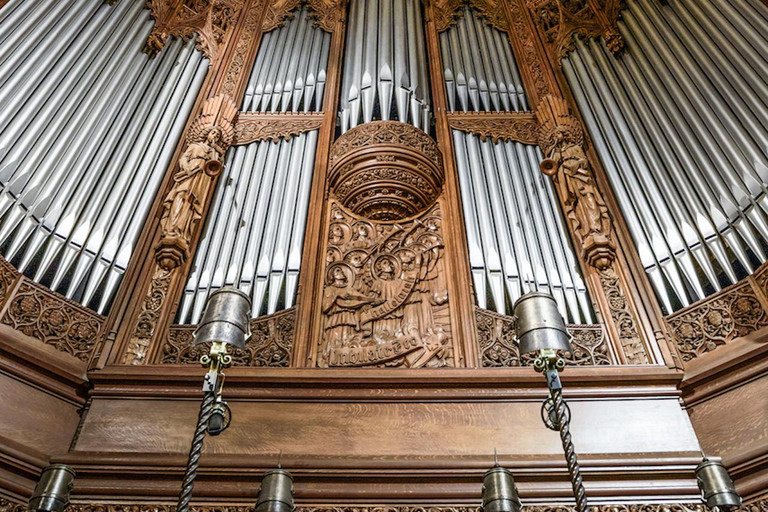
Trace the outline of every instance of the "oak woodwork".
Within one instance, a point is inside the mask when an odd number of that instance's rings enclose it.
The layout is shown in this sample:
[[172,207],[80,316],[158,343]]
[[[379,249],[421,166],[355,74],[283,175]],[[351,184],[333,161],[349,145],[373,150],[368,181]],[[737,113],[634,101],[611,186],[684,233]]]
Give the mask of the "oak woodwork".
[[308,131],[315,130],[321,127],[324,116],[322,112],[316,113],[268,113],[270,114],[245,112],[238,115],[235,127],[234,145],[245,145],[258,141],[283,139],[288,140],[295,136]]
[[516,141],[524,144],[535,145],[539,140],[539,124],[534,113],[523,111],[521,112],[451,112],[446,114],[450,127],[480,136],[481,140],[491,139],[494,143],[503,140]]

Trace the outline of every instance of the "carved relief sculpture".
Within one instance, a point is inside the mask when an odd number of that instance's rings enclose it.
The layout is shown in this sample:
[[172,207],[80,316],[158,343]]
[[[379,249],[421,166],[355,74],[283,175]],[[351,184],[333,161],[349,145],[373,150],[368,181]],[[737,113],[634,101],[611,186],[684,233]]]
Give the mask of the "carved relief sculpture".
[[439,206],[435,206],[418,218],[401,222],[375,222],[356,216],[334,201],[331,206],[331,213],[324,286],[321,308],[323,315],[323,335],[318,354],[318,366],[366,366],[370,365],[416,367],[427,366],[436,367],[453,365],[441,222]]
[[237,112],[236,106],[228,96],[221,95],[207,101],[203,108],[203,113],[192,122],[187,137],[187,146],[179,161],[179,167],[173,178],[173,184],[163,203],[163,212],[161,220],[162,235],[156,249],[156,258],[159,265],[166,270],[180,266],[188,256],[189,246],[201,218],[205,200],[215,177],[221,172],[224,154],[234,140],[234,129],[233,122]]
[[179,37],[187,41],[197,34],[196,47],[208,58],[212,61],[218,57],[220,48],[228,31],[234,24],[241,11],[243,0],[147,0],[147,7],[151,10],[151,15],[155,20],[155,24],[147,40],[146,51],[152,55],[161,51],[170,36]]
[[616,245],[612,238],[611,229],[611,221],[606,204],[596,186],[591,168],[583,148],[584,138],[580,124],[577,119],[569,114],[566,100],[549,95],[542,100],[537,109],[536,114],[540,123],[540,146],[547,157],[541,164],[542,172],[554,179],[558,192],[564,203],[565,214],[573,232],[579,239],[583,256],[589,264],[599,269],[606,269],[615,259]]

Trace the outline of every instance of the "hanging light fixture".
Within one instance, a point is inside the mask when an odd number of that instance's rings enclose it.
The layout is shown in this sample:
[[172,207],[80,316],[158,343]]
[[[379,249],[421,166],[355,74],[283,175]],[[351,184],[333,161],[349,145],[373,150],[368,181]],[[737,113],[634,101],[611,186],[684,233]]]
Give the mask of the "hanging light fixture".
[[224,380],[223,369],[232,364],[232,357],[228,352],[228,346],[243,349],[250,336],[250,323],[251,301],[248,295],[232,287],[226,287],[213,292],[208,298],[202,320],[194,334],[194,346],[211,343],[209,353],[202,356],[200,360],[201,364],[208,369],[204,379],[203,387],[204,397],[200,411],[196,430],[193,438],[176,512],[188,512],[195,478],[206,432],[212,435],[218,435],[228,427],[231,420],[231,411],[226,403],[222,401],[221,396]]
[[295,508],[294,499],[293,478],[290,472],[279,467],[265,473],[260,486],[255,512],[293,512]]
[[52,464],[43,469],[43,470],[28,504],[28,510],[39,512],[61,512],[68,506],[70,495],[74,485],[75,471],[63,464]]
[[697,466],[695,472],[702,499],[710,509],[727,510],[742,506],[742,501],[726,468],[721,462],[712,460],[704,457],[703,461]]
[[559,431],[565,455],[576,503],[577,512],[587,512],[588,503],[577,457],[570,433],[570,411],[563,397],[559,372],[565,368],[565,360],[558,355],[558,351],[572,352],[570,337],[563,319],[558,310],[554,296],[541,292],[529,292],[520,297],[514,305],[514,314],[516,318],[516,334],[519,344],[520,356],[535,352],[537,356],[533,368],[545,375],[550,395],[543,405],[542,417],[546,426],[551,429]]

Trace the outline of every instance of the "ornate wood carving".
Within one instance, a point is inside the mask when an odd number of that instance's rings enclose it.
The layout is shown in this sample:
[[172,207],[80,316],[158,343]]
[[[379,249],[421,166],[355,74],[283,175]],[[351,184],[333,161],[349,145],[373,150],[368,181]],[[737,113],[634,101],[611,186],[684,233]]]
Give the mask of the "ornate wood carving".
[[507,0],[509,19],[511,26],[510,33],[515,51],[516,58],[520,59],[520,70],[524,79],[528,78],[525,84],[527,94],[532,102],[554,92],[551,78],[535,43],[533,29],[527,21],[528,16],[523,0]]
[[0,257],[0,307],[2,305],[12,292],[13,287],[20,275],[16,268],[1,256]]
[[270,4],[266,13],[262,27],[262,32],[267,32],[284,25],[287,21],[294,16],[297,8],[304,2],[310,9],[310,18],[314,20],[315,25],[326,32],[333,32],[340,21],[342,13],[341,7],[345,2],[338,0],[273,0]]
[[361,125],[343,134],[331,148],[330,157],[329,183],[340,202],[357,214],[373,220],[395,220],[413,216],[426,210],[435,202],[441,190],[444,177],[440,154],[435,141],[424,132],[409,125],[393,121],[378,121]]
[[[714,295],[668,316],[666,320],[683,361],[688,362],[738,338],[762,328],[768,326],[768,312],[764,305],[768,297],[760,297],[760,280],[756,278],[752,284],[752,278],[747,278]],[[762,291],[764,289],[768,263],[760,269],[764,272],[755,275],[763,280]]]
[[[478,332],[478,339],[483,367],[506,367],[527,366],[533,364],[534,357],[526,356],[521,359],[519,354],[518,343],[515,337],[515,318],[476,307],[476,320]],[[571,342],[574,349],[574,354],[564,355],[569,364],[586,366],[591,365],[608,365],[612,364],[609,353],[609,349],[604,330],[601,325],[569,325],[568,328],[573,337]]]
[[583,257],[589,264],[601,270],[609,267],[615,259],[616,245],[612,238],[612,222],[605,202],[596,186],[592,170],[584,150],[584,136],[579,121],[569,114],[566,100],[549,96],[544,97],[535,112],[541,125],[539,144],[547,158],[541,164],[542,172],[553,178],[564,206],[564,212],[573,232],[579,240]]
[[[291,358],[294,340],[294,329],[296,318],[295,307],[271,315],[251,320],[252,337],[247,343],[245,349],[235,349],[232,353],[233,365],[251,367],[289,367]],[[192,346],[194,326],[180,325],[171,327],[169,338],[163,349],[162,364],[198,364],[201,356],[208,353],[209,345]]]
[[375,222],[358,217],[332,200],[326,258],[324,291],[321,305],[323,334],[318,351],[318,365],[323,366],[347,366],[430,367],[453,366],[453,350],[451,338],[440,209],[437,205],[418,218],[404,222]]
[[570,51],[574,49],[574,36],[578,35],[587,38],[603,36],[609,49],[616,54],[625,46],[623,38],[615,26],[620,14],[620,0],[528,0],[528,6],[537,25],[557,62]]
[[166,269],[156,263],[149,289],[142,303],[136,326],[133,332],[126,351],[122,361],[123,364],[141,364],[146,362],[147,351],[154,334],[167,294],[171,279],[176,269]]
[[431,0],[434,7],[435,21],[436,28],[438,32],[442,32],[458,22],[463,15],[462,9],[467,6],[476,10],[483,21],[497,29],[506,32],[508,28],[507,22],[503,7],[498,0]]
[[261,1],[251,3],[250,7],[245,14],[245,20],[238,37],[233,56],[228,67],[222,83],[218,90],[220,94],[228,95],[231,98],[240,98],[242,93],[239,89],[241,84],[244,80],[246,75],[250,74],[249,63],[249,56],[252,52],[255,40],[260,34],[260,26],[263,10],[263,5]]
[[449,124],[452,128],[479,135],[483,141],[489,138],[494,142],[501,140],[510,140],[532,145],[539,144],[539,124],[534,112],[522,112],[495,112],[447,113],[447,117]]
[[1,322],[10,326],[16,330],[43,342],[86,363],[90,360],[100,339],[99,335],[104,321],[104,317],[73,301],[67,299],[39,284],[22,277],[22,282],[13,296],[8,298],[9,302]]
[[155,24],[147,40],[146,51],[151,54],[156,54],[161,50],[170,36],[179,37],[187,41],[197,34],[196,47],[213,62],[218,56],[226,35],[234,25],[243,5],[243,0],[148,0],[146,4],[155,20]]
[[277,114],[240,113],[235,126],[235,134],[234,145],[244,145],[255,141],[284,139],[288,140],[293,136],[309,131],[319,129],[322,124],[324,113],[311,113],[307,114],[301,113]]
[[234,120],[238,109],[229,96],[220,95],[205,101],[202,114],[193,121],[187,133],[187,146],[179,161],[179,167],[174,176],[172,186],[163,203],[163,212],[161,220],[162,236],[156,247],[156,261],[162,269],[171,270],[181,265],[186,259],[189,253],[189,243],[193,238],[202,217],[204,203],[214,179],[222,171],[224,154],[235,139]]
[[631,309],[623,287],[615,269],[611,266],[598,271],[599,280],[609,306],[609,314],[618,331],[620,343],[628,364],[647,364],[649,361],[637,327],[636,318]]

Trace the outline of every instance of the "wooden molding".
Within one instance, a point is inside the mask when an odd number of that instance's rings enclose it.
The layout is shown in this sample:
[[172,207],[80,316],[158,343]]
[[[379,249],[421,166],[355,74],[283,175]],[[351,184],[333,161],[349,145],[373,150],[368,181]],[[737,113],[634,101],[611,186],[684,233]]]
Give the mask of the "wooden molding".
[[315,130],[321,127],[324,116],[323,112],[311,113],[281,113],[270,114],[242,112],[238,116],[235,125],[235,132],[234,145],[245,145],[256,141],[284,139],[288,140],[292,137],[308,131]]
[[446,114],[450,127],[477,135],[483,140],[490,139],[495,142],[502,140],[508,140],[533,145],[537,144],[539,140],[539,124],[534,113],[529,111],[519,112],[472,112],[464,113],[458,112]]

